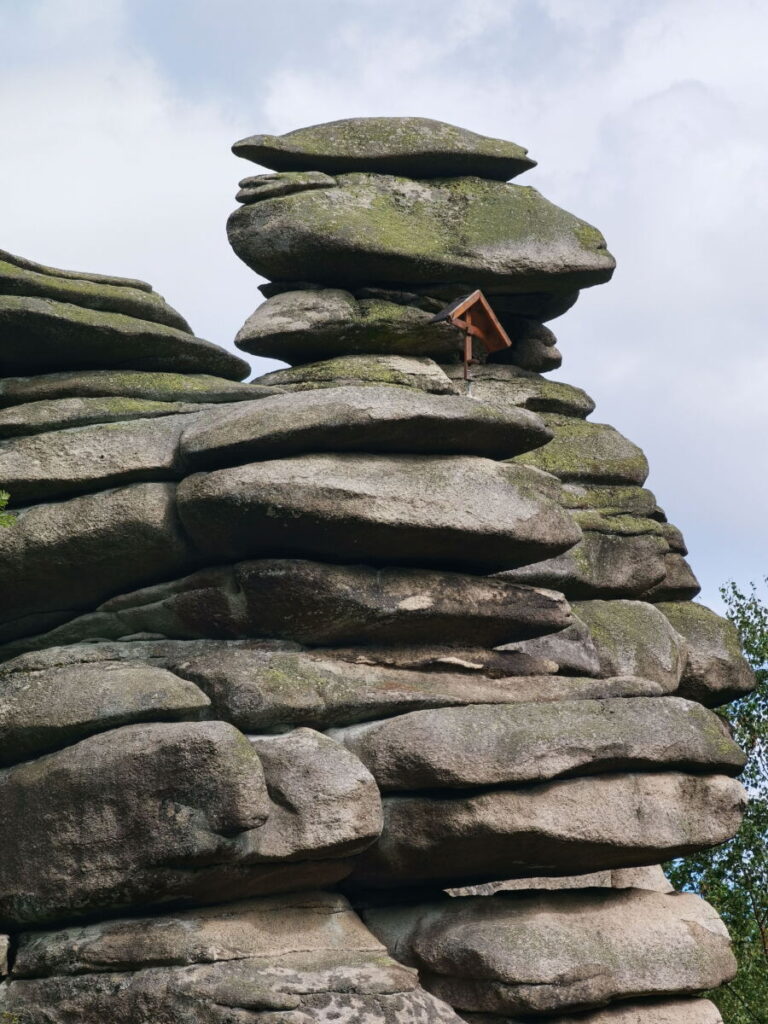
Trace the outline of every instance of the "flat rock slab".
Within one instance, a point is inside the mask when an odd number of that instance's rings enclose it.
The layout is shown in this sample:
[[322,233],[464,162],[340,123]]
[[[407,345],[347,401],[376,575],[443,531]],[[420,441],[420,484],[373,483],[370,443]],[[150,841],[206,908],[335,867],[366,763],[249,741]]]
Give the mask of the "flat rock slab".
[[726,928],[711,906],[694,894],[664,894],[632,889],[557,893],[510,897],[469,897],[418,906],[374,909],[364,915],[369,927],[403,961],[420,969],[423,985],[458,1009],[510,1015],[545,1014],[591,1009],[625,997],[686,995],[717,986],[733,977],[736,967]]
[[460,332],[446,323],[433,323],[431,314],[418,308],[380,299],[356,299],[350,291],[329,289],[286,291],[267,300],[250,316],[236,336],[235,343],[243,351],[296,364],[309,363],[334,357],[380,354],[405,357],[430,357],[443,361],[458,360],[461,341]]
[[710,706],[717,706],[739,698],[752,691],[756,685],[754,674],[744,657],[738,632],[733,623],[698,603],[684,601],[657,604],[656,608],[666,617],[675,631],[685,639],[687,654],[679,689],[680,695]]
[[130,281],[120,284],[101,282],[80,278],[47,273],[42,268],[34,270],[3,259],[0,251],[0,295],[24,296],[58,300],[91,309],[126,314],[146,321],[163,324],[191,334],[191,329],[185,319],[167,304],[162,297],[153,291],[134,287]]
[[358,859],[351,882],[361,887],[388,888],[406,885],[461,885],[512,877],[571,874],[603,869],[659,863],[716,845],[736,834],[747,799],[739,782],[725,776],[656,772],[645,774],[611,774],[484,791],[475,794],[395,795],[384,798],[385,827],[380,841]]
[[236,197],[237,201],[243,203],[254,202],[278,197],[300,191],[322,188],[335,187],[335,179],[321,172],[315,171],[257,175],[247,177],[239,182],[240,187]]
[[313,644],[372,643],[493,643],[561,629],[571,621],[570,607],[559,594],[456,573],[392,568],[379,570],[366,566],[341,566],[297,560],[265,559],[200,571],[190,576],[112,598],[96,610],[58,628],[42,642],[47,646],[98,637],[114,639],[144,633],[183,639],[269,637]]
[[674,551],[669,551],[665,557],[665,574],[663,579],[652,587],[643,595],[644,599],[654,602],[671,602],[692,601],[700,593],[701,587],[690,566],[682,555]]
[[640,601],[614,600],[578,602],[575,610],[578,617],[588,628],[598,655],[601,674],[608,676],[623,675],[635,675],[657,679],[669,691],[676,690],[681,679],[688,655],[687,643],[657,608],[650,604]]
[[212,344],[181,330],[118,313],[108,313],[50,299],[0,295],[0,329],[6,339],[0,359],[0,376],[12,376],[59,371],[92,370],[105,368],[211,374],[238,381],[249,373],[248,363]]
[[196,403],[170,402],[131,398],[66,398],[62,399],[36,401],[0,409],[0,439],[20,437],[100,424],[123,422],[197,413],[210,407]]
[[505,570],[561,553],[580,540],[580,529],[558,503],[556,481],[525,467],[466,456],[398,456],[359,454],[315,454],[272,461],[187,477],[178,487],[178,509],[184,527],[203,555],[213,560],[231,560],[264,554],[456,567],[473,571]]
[[474,286],[516,293],[545,292],[567,293],[609,280],[615,264],[598,230],[545,200],[535,189],[468,177],[417,182],[385,175],[355,173],[337,176],[337,187],[297,193],[241,207],[228,220],[228,238],[237,255],[255,271],[272,280],[314,281],[334,287],[353,285],[450,282],[474,281]]
[[127,724],[152,721],[194,720],[206,716],[211,702],[196,685],[164,669],[137,662],[77,664],[27,672],[0,669],[0,765],[8,765],[69,745],[87,736]]
[[641,449],[626,438],[611,426],[557,414],[549,413],[543,417],[554,433],[554,438],[541,452],[521,457],[520,461],[553,474],[563,481],[598,484],[643,485],[648,475],[649,469],[647,460]]
[[0,618],[0,640],[7,640],[39,632],[55,623],[44,617],[52,615],[57,624],[119,591],[140,586],[152,580],[177,576],[195,564],[188,543],[179,530],[175,509],[175,486],[165,482],[133,485],[57,503],[48,503],[16,511],[13,527],[0,531],[0,589],[13,597],[13,603],[5,607]]
[[[280,395],[205,413],[187,424],[181,440],[181,455],[191,471],[320,451],[428,454],[466,454],[502,459],[547,443],[552,434],[536,414],[520,409],[501,410],[463,397],[430,395],[391,386],[352,386]],[[12,483],[4,476],[2,450],[0,446],[0,476],[13,493]]]
[[272,393],[258,386],[234,381],[201,373],[183,373],[117,370],[84,370],[23,377],[8,377],[0,380],[0,408],[41,401],[48,402],[61,399],[90,399],[103,398],[132,399],[165,403],[205,404],[249,400]]
[[550,380],[516,366],[487,363],[471,367],[471,381],[465,382],[463,378],[463,366],[458,364],[445,364],[440,367],[454,383],[458,390],[484,402],[504,408],[512,406],[542,413],[557,414],[584,419],[594,411],[595,403],[582,389],[557,381]]
[[[670,999],[646,999],[636,1002],[624,1002],[583,1014],[552,1017],[547,1018],[548,1024],[723,1024],[722,1018],[716,1006],[708,1000],[700,998],[674,998]],[[463,1012],[461,1017],[469,1024],[525,1024],[518,1018],[514,1019],[506,1015]]]
[[[605,517],[612,518],[634,517],[643,519],[654,518],[658,515],[659,510],[655,495],[648,489],[632,485],[597,484],[569,481],[563,484],[562,495],[563,505],[576,512],[596,512]],[[666,524],[658,523],[660,528]]]
[[572,624],[562,631],[530,640],[504,645],[503,650],[507,652],[518,652],[537,658],[543,658],[553,661],[558,667],[558,672],[569,675],[586,676],[600,676],[601,666],[596,647],[587,626],[577,618]]
[[154,419],[130,420],[41,433],[0,441],[0,478],[11,494],[14,505],[60,499],[85,492],[102,490],[140,481],[173,480],[183,475],[178,443],[182,433],[189,425],[189,416],[185,414]]
[[197,866],[232,862],[238,853],[237,834],[264,824],[271,806],[260,762],[246,738],[230,725],[219,722],[132,725],[91,737],[61,751],[0,771],[0,830],[5,853],[0,864],[0,920],[16,925],[41,923],[88,912],[189,895]]
[[690,770],[739,774],[746,759],[717,716],[698,705],[675,697],[592,701],[586,700],[502,706],[488,705],[417,711],[385,720],[333,730],[330,734],[356,754],[372,773],[382,791],[437,790],[509,784],[618,771]]
[[507,180],[534,166],[535,162],[527,156],[527,150],[512,142],[482,135],[444,122],[422,117],[365,117],[333,121],[292,131],[279,136],[255,135],[236,142],[232,148],[236,155],[271,169],[283,171],[303,171],[318,170],[333,174],[349,171],[372,171],[416,177],[438,177],[472,174],[491,179]]
[[254,381],[252,387],[275,387],[288,392],[354,385],[395,385],[429,393],[451,395],[459,393],[458,388],[434,360],[423,357],[370,354],[338,357],[270,372]]

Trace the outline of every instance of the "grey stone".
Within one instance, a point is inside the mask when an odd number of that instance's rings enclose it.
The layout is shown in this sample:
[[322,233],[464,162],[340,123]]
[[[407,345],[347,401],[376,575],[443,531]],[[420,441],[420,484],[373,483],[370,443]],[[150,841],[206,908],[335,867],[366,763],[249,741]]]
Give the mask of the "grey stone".
[[[586,484],[571,481],[564,483],[561,495],[564,506],[576,512],[597,512],[604,518],[622,520],[626,518],[655,519],[656,499],[652,492],[642,487],[604,484]],[[657,523],[659,536],[664,536],[663,524]],[[549,385],[557,383],[548,381]]]
[[554,413],[573,417],[586,418],[595,409],[595,403],[582,389],[557,381],[550,380],[516,366],[488,363],[471,367],[471,379],[468,383],[463,380],[463,366],[458,364],[447,364],[440,367],[459,390],[479,400],[505,408],[511,405],[542,413]]
[[[263,824],[271,807],[259,759],[244,736],[230,725],[219,722],[130,725],[85,739],[59,752],[0,771],[0,831],[4,853],[0,863],[0,920],[14,925],[43,923],[92,911],[187,897],[195,891],[195,879],[206,874],[205,865],[222,865],[235,859],[239,851],[238,835]],[[216,901],[215,889],[208,880],[209,899]]]
[[416,711],[385,720],[332,730],[330,734],[354,752],[372,773],[381,791],[436,790],[510,784],[616,771],[690,770],[739,774],[746,759],[717,716],[698,705],[673,696],[629,699],[506,705],[484,705]]
[[30,402],[0,410],[0,439],[25,436],[78,427],[195,413],[209,407],[199,404],[158,401],[130,398],[70,398],[47,401]]
[[683,601],[657,604],[657,609],[664,614],[675,630],[685,638],[687,655],[678,692],[682,696],[709,706],[716,706],[742,697],[755,688],[755,677],[743,654],[738,631],[734,624],[702,605]]
[[316,455],[293,457],[187,477],[178,487],[178,509],[184,528],[206,558],[228,560],[266,554],[448,566],[475,571],[504,570],[566,551],[580,539],[579,528],[557,502],[558,486],[554,479],[524,467],[467,456]]
[[[663,998],[615,1003],[608,1007],[576,1015],[546,1017],[547,1024],[724,1024],[716,1005],[704,998]],[[463,1012],[460,1018],[470,1024],[525,1024],[522,1020],[505,1015]]]
[[431,314],[414,307],[377,299],[355,299],[351,292],[338,289],[326,288],[319,290],[303,290],[283,292],[267,300],[250,316],[234,339],[237,347],[249,353],[279,359],[296,365],[341,356],[381,354],[409,357],[431,357],[444,361],[458,359],[461,339],[460,331],[445,323],[431,323]]
[[10,940],[9,936],[0,935],[0,978],[4,977],[8,973],[9,967],[9,962]]
[[655,772],[651,773],[597,775],[466,794],[391,795],[384,799],[385,827],[379,842],[359,857],[350,882],[362,887],[389,888],[405,885],[463,885],[502,878],[582,873],[595,870],[659,863],[722,843],[738,830],[746,799],[742,785],[726,776]]
[[53,616],[48,625],[64,621],[114,593],[187,571],[194,562],[187,542],[180,532],[175,511],[175,486],[163,483],[147,483],[18,510],[12,528],[0,530],[0,591],[13,597],[13,604],[2,610],[0,640],[6,640],[40,631],[40,614]]
[[98,638],[116,639],[146,632],[177,639],[271,637],[313,644],[376,643],[493,643],[559,630],[571,621],[570,609],[560,594],[514,585],[503,580],[468,576],[456,573],[393,568],[377,570],[367,566],[341,566],[297,560],[265,559],[200,571],[188,577],[114,597],[93,611],[60,627],[39,641],[44,647]]
[[125,314],[142,320],[162,324],[191,334],[191,329],[185,319],[165,302],[162,297],[152,290],[135,288],[131,282],[109,283],[46,272],[42,267],[32,269],[4,259],[0,250],[0,295],[25,296],[56,300],[95,310]]
[[655,606],[641,601],[614,600],[579,602],[574,609],[579,619],[587,625],[598,654],[601,674],[605,676],[634,675],[658,680],[670,692],[677,689],[685,665],[688,652],[685,641]]
[[585,530],[580,542],[564,554],[505,573],[504,577],[523,583],[561,590],[570,600],[585,600],[611,598],[642,598],[648,589],[664,577],[668,549],[665,539],[643,531],[635,535],[622,535]]
[[152,286],[148,283],[141,280],[81,271],[75,271],[51,267],[11,253],[5,250],[0,250],[0,259],[19,268],[59,278],[90,282],[131,288],[147,292],[153,292]]
[[666,893],[670,893],[675,891],[660,865],[652,865],[647,867],[614,869],[569,876],[514,879],[446,890],[450,896],[465,896],[492,895],[497,892],[540,890],[548,891],[593,888],[634,888]]
[[41,374],[30,377],[8,377],[0,380],[0,408],[33,402],[75,398],[88,399],[100,398],[135,399],[166,403],[214,403],[250,400],[273,393],[257,386],[199,373],[179,373],[121,370],[117,369]]
[[321,172],[315,171],[304,171],[250,176],[240,181],[240,189],[236,196],[237,201],[243,203],[254,202],[290,194],[294,192],[323,188],[336,187],[335,179]]
[[600,676],[600,662],[594,642],[586,625],[577,618],[572,624],[561,631],[533,639],[504,645],[501,649],[507,652],[520,652],[536,658],[544,658],[555,662],[559,673],[583,676]]
[[54,300],[22,296],[0,296],[0,325],[5,341],[0,359],[0,375],[5,376],[107,368],[212,374],[238,381],[250,373],[248,364],[231,353],[181,330],[118,313],[108,313]]
[[0,477],[16,505],[60,499],[90,491],[102,490],[141,481],[174,480],[183,474],[178,446],[182,432],[189,424],[189,415],[176,415],[153,419],[132,420],[60,430],[0,441]]
[[495,679],[556,673],[558,667],[554,662],[498,647],[493,649],[451,644],[446,642],[441,644],[415,645],[401,644],[394,646],[376,645],[324,648],[324,652],[331,657],[356,664],[375,665],[398,669],[411,669],[429,672],[446,672],[485,676],[489,679]]
[[440,177],[471,174],[486,178],[507,180],[534,166],[535,162],[527,156],[527,150],[512,142],[482,135],[444,122],[422,117],[367,117],[340,120],[295,130],[280,136],[255,135],[236,142],[232,148],[236,155],[275,170],[294,171],[320,170],[333,174],[342,172],[363,170],[414,177]]
[[229,241],[238,256],[251,268],[269,279],[315,281],[336,286],[408,283],[411,287],[434,282],[473,282],[473,287],[518,294],[536,292],[562,295],[609,280],[615,264],[598,230],[547,201],[534,189],[471,177],[417,181],[383,175],[355,173],[338,176],[336,188],[301,192],[241,207],[228,220]]
[[515,341],[507,356],[505,352],[505,361],[532,372],[541,373],[548,372],[559,368],[562,364],[562,354],[556,346],[548,344],[540,338],[535,336],[526,336]]
[[711,906],[694,894],[661,894],[644,890],[597,890],[517,896],[468,897],[414,907],[382,908],[368,911],[364,918],[373,931],[402,960],[419,968],[424,986],[459,1009],[522,1016],[585,1010],[630,997],[684,996],[717,986],[733,977],[737,968],[725,927]]
[[360,852],[379,837],[383,825],[381,799],[376,782],[358,758],[333,739],[309,728],[298,728],[282,736],[251,736],[250,741],[262,763],[272,803],[270,814],[265,824],[249,833],[243,846],[242,857],[245,863],[292,861],[306,858],[312,861],[349,856]]
[[[552,434],[535,413],[520,409],[501,410],[460,396],[435,396],[391,386],[351,386],[282,395],[207,412],[192,420],[172,419],[180,424],[187,423],[181,441],[181,453],[188,468],[196,470],[320,451],[343,452],[351,451],[420,454],[469,454],[501,459],[546,443]],[[0,477],[13,492],[12,482],[4,477],[2,450],[0,446]]]
[[656,602],[692,601],[699,593],[701,589],[700,585],[686,560],[681,554],[670,552],[665,556],[665,576],[660,582],[648,589],[644,595],[645,600]]
[[554,432],[554,439],[541,451],[520,456],[518,460],[553,474],[562,480],[586,483],[629,485],[642,485],[648,476],[648,463],[642,451],[611,426],[552,413],[542,416]]
[[164,669],[136,662],[103,664],[81,664],[34,671],[14,671],[12,665],[0,667],[0,764],[7,765],[71,744],[87,736],[122,725],[139,722],[196,719],[204,717],[211,702],[198,687]]
[[274,371],[256,379],[253,386],[279,387],[281,391],[296,391],[361,384],[391,384],[436,394],[456,394],[460,391],[439,365],[429,358],[379,355],[344,356]]

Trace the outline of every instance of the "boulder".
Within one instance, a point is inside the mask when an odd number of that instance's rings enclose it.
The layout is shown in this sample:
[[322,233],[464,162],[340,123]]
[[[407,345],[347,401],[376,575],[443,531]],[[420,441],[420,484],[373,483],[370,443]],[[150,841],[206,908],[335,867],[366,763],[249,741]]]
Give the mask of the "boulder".
[[0,439],[19,437],[94,425],[176,416],[199,412],[210,407],[205,405],[179,402],[170,402],[131,398],[69,398],[46,401],[36,401],[0,409]]
[[[589,484],[570,481],[563,484],[561,495],[563,505],[575,512],[597,512],[602,517],[609,520],[626,518],[657,519],[657,505],[655,495],[644,487],[603,484]],[[664,535],[663,524],[657,523],[659,535]],[[557,382],[546,382],[552,384]]]
[[553,474],[562,480],[596,484],[643,485],[649,472],[647,460],[641,450],[611,426],[548,412],[542,417],[555,434],[551,442],[539,452],[519,456],[517,460]]
[[50,299],[21,296],[0,296],[0,330],[6,340],[0,358],[0,377],[60,371],[103,369],[107,368],[211,374],[238,381],[250,373],[248,364],[232,354],[185,331],[118,313],[105,312]]
[[77,398],[84,399],[104,398],[131,399],[167,403],[203,404],[251,400],[274,393],[257,386],[200,373],[183,373],[118,370],[89,370],[36,375],[31,377],[8,377],[0,380],[0,408],[27,403]]
[[354,454],[313,454],[189,476],[178,487],[178,509],[184,528],[204,556],[212,560],[231,560],[263,554],[443,566],[483,572],[506,569],[556,555],[574,545],[580,538],[579,528],[557,502],[558,486],[554,479],[524,467],[465,456],[425,456]]
[[0,592],[14,596],[13,604],[5,607],[0,620],[0,641],[35,633],[74,616],[80,610],[91,607],[117,591],[140,586],[152,580],[176,576],[193,565],[191,549],[179,529],[175,511],[175,486],[167,483],[138,484],[57,503],[49,503],[18,510],[11,528],[0,531]]
[[237,334],[235,341],[238,348],[250,353],[282,360],[294,364],[308,363],[340,356],[379,354],[406,357],[431,357],[445,362],[459,358],[461,335],[457,329],[445,323],[432,323],[431,314],[415,307],[378,299],[357,300],[351,292],[332,288],[283,292],[269,299],[256,309]]
[[650,587],[664,578],[668,548],[666,540],[653,534],[640,532],[635,535],[624,535],[585,530],[580,542],[564,554],[505,573],[502,577],[535,586],[541,586],[560,590],[571,600],[585,600],[611,598],[643,598]]
[[61,751],[0,771],[0,831],[4,853],[0,863],[0,920],[13,926],[39,924],[86,913],[190,896],[205,865],[223,865],[234,860],[239,852],[238,835],[263,824],[271,807],[259,759],[244,736],[223,722],[130,725],[85,739]]
[[450,379],[442,367],[429,358],[421,357],[370,354],[339,357],[273,371],[258,378],[253,383],[254,387],[275,387],[285,392],[354,385],[395,385],[429,393],[450,395],[459,393],[459,388]]
[[[173,418],[178,423],[186,422],[180,449],[187,467],[196,470],[320,451],[428,454],[467,454],[501,459],[546,443],[552,435],[535,413],[520,409],[501,410],[465,397],[431,395],[398,387],[370,386],[344,387],[279,395],[252,403],[242,403],[202,414],[191,421]],[[3,450],[0,446],[0,476],[13,491],[12,483],[3,474]]]
[[384,799],[385,824],[381,839],[358,859],[350,883],[361,887],[436,886],[473,884],[502,878],[582,873],[602,869],[658,863],[717,845],[734,835],[741,821],[746,799],[742,785],[726,776],[654,772],[598,775],[459,794],[391,795]]
[[183,474],[178,448],[182,432],[189,423],[189,415],[176,415],[153,419],[132,420],[53,431],[0,441],[0,478],[11,494],[14,504],[30,504],[37,501],[55,500],[86,492],[102,490],[140,481],[175,480]]
[[659,864],[645,867],[607,870],[571,876],[513,879],[445,890],[452,896],[492,895],[497,892],[541,890],[563,890],[593,888],[635,888],[667,893],[675,891]]
[[121,595],[106,602],[96,610],[58,628],[40,642],[46,647],[96,638],[113,639],[145,633],[181,639],[270,637],[312,644],[418,643],[495,643],[560,629],[570,623],[570,609],[560,594],[523,587],[498,579],[467,576],[456,573],[393,568],[377,570],[367,566],[341,566],[297,560],[266,559],[199,571],[188,577]]
[[687,655],[678,691],[679,695],[709,706],[717,706],[742,697],[755,688],[755,677],[743,654],[739,634],[734,624],[702,605],[692,602],[659,603],[656,608],[663,613],[674,629],[685,640]]
[[21,934],[13,981],[0,988],[0,1013],[45,1014],[52,1024],[63,1024],[73,1016],[86,1024],[118,1019],[126,1024],[142,1024],[149,1019],[212,1024],[250,1020],[264,1024],[310,1024],[314,1021],[364,1021],[368,1024],[460,1024],[453,1011],[420,989],[416,972],[393,961],[340,895],[319,892],[235,902],[224,907],[168,913],[158,917],[116,920],[55,931]]
[[656,607],[643,601],[613,600],[579,602],[575,609],[577,616],[588,628],[598,654],[601,674],[605,676],[635,675],[658,680],[668,692],[676,690],[681,679],[688,653],[686,642]]
[[330,735],[354,752],[372,773],[381,791],[435,790],[502,785],[619,771],[687,770],[739,774],[746,758],[717,716],[698,705],[675,697],[638,698],[618,700],[583,700],[536,704],[484,705],[416,711],[380,721],[331,730]]
[[340,120],[295,130],[280,136],[256,135],[237,141],[232,148],[235,155],[278,171],[301,171],[318,170],[333,174],[351,171],[372,171],[416,177],[441,177],[470,174],[505,181],[534,166],[535,162],[527,156],[527,150],[512,142],[482,135],[444,122],[422,117],[367,117]]
[[665,575],[662,580],[647,590],[643,596],[646,601],[658,602],[691,601],[700,593],[701,587],[690,566],[682,555],[674,552],[669,552],[665,557]]
[[278,197],[300,191],[322,188],[335,187],[335,179],[321,172],[315,171],[300,171],[275,174],[256,175],[247,177],[239,182],[240,187],[236,197],[237,201],[243,203],[254,202]]
[[8,765],[72,744],[87,736],[123,725],[140,722],[198,719],[206,715],[211,702],[196,685],[164,669],[136,661],[69,665],[34,671],[14,671],[11,664],[0,669],[0,764]]
[[561,295],[609,280],[615,264],[599,231],[544,199],[535,189],[472,177],[417,181],[377,174],[355,173],[337,176],[337,188],[301,192],[241,207],[228,220],[229,241],[238,256],[252,269],[270,279],[312,281],[335,286],[407,283],[412,286],[437,282],[473,283],[473,287],[517,294],[539,292]]
[[515,365],[531,372],[543,373],[558,369],[562,363],[562,354],[556,346],[547,344],[547,342],[534,335],[529,335],[514,341],[513,346],[508,352],[504,352],[503,362]]
[[632,997],[685,996],[720,985],[734,976],[736,967],[725,926],[711,906],[694,894],[661,894],[644,890],[598,890],[453,899],[425,905],[371,909],[363,916],[371,929],[400,960],[417,967],[426,988],[458,1009],[524,1016],[586,1010]]
[[184,318],[167,304],[162,297],[150,289],[134,287],[134,283],[129,280],[117,283],[111,283],[73,276],[62,276],[51,268],[38,267],[34,269],[3,258],[4,254],[0,250],[0,296],[22,296],[56,300],[94,310],[124,314],[146,321],[165,325],[191,334],[191,328]]
[[459,364],[447,364],[440,367],[458,390],[484,402],[505,408],[511,406],[522,408],[541,413],[553,413],[572,417],[585,418],[595,409],[595,403],[582,389],[557,381],[550,380],[516,366],[487,363],[472,367],[470,382],[463,381],[463,366]]
[[553,661],[557,666],[557,671],[564,674],[584,676],[600,676],[600,662],[596,648],[588,627],[576,617],[571,625],[560,631],[537,638],[504,645],[500,649],[506,652],[518,652],[537,658],[543,658]]
[[[574,1016],[547,1017],[547,1024],[724,1024],[716,1006],[708,1000],[701,998],[661,998],[617,1003],[605,1008]],[[519,1019],[491,1014],[463,1012],[460,1018],[470,1024],[524,1024]]]

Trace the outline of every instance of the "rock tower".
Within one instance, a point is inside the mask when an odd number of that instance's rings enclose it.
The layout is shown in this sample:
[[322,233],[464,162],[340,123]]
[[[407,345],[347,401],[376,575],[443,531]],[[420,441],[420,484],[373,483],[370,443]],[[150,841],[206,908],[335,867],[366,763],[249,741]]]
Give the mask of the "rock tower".
[[[718,1024],[717,1010],[698,994],[729,979],[735,966],[724,925],[701,898],[670,891],[659,862],[721,843],[736,832],[743,809],[742,755],[711,708],[747,692],[753,683],[731,626],[698,603],[683,539],[646,488],[644,454],[612,427],[589,420],[595,405],[583,390],[541,376],[561,362],[548,321],[565,312],[583,288],[608,281],[614,265],[599,231],[510,179],[534,165],[521,147],[422,118],[369,118],[242,140],[234,151],[276,172],[244,179],[228,231],[235,253],[271,283],[236,340],[241,349],[291,364],[246,385],[247,363],[203,340],[146,283],[52,269],[0,252],[0,484],[10,492],[17,519],[0,533],[0,1015],[20,1024],[517,1024]],[[479,287],[491,303],[513,345],[474,364],[465,382],[456,327],[433,318],[447,303]]]

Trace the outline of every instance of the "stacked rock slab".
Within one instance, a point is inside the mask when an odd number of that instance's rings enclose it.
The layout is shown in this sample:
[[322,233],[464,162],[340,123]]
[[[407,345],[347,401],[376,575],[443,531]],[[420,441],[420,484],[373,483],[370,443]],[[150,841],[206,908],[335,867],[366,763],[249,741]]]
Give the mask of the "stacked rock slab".
[[[731,977],[735,966],[724,927],[704,900],[671,891],[658,862],[719,844],[736,832],[743,809],[742,755],[710,708],[748,692],[752,681],[731,625],[698,604],[682,538],[643,486],[648,468],[641,451],[612,428],[589,421],[595,405],[582,390],[540,376],[561,360],[546,322],[572,306],[579,289],[608,280],[614,264],[598,231],[509,179],[534,165],[521,147],[421,118],[372,118],[243,140],[234,150],[276,172],[245,179],[229,228],[234,251],[269,280],[268,296],[237,336],[241,349],[293,364],[245,385],[246,363],[203,341],[143,283],[52,270],[4,253],[0,268],[0,484],[11,493],[16,521],[1,533],[0,727],[0,1012],[23,1021],[218,1024],[588,1022],[592,1024],[719,1024],[717,1010],[701,994]],[[464,382],[456,331],[430,319],[446,302],[481,286],[514,342],[503,362],[483,362]]]

